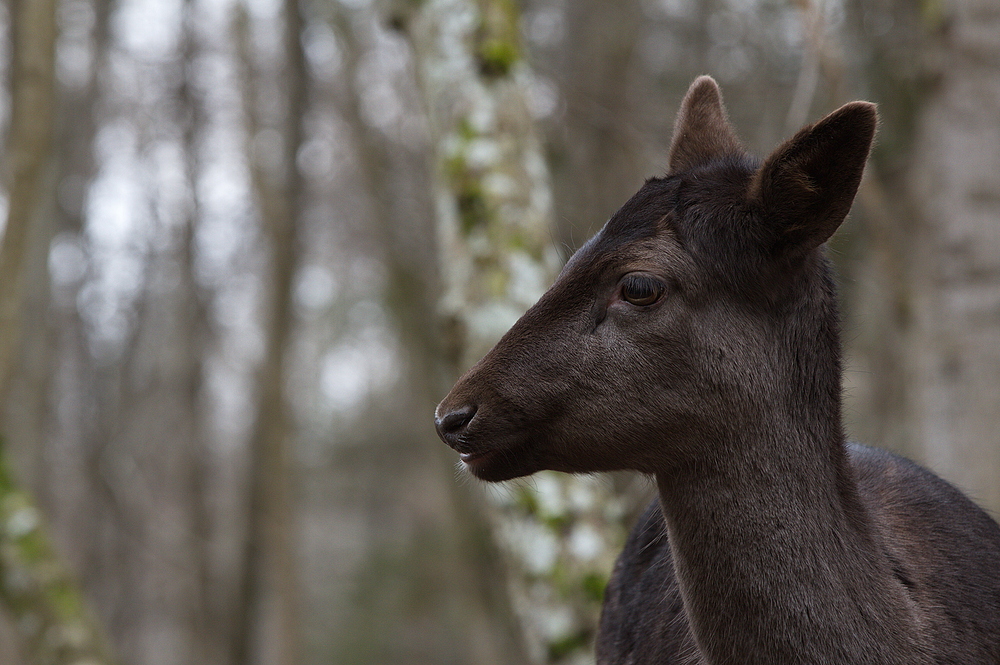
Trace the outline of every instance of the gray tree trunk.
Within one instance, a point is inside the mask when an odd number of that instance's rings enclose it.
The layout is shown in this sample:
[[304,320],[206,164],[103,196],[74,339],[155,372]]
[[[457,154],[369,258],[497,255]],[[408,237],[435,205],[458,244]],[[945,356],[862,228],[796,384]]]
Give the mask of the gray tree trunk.
[[1000,6],[992,0],[966,0],[952,3],[926,5],[922,14],[910,2],[861,3],[856,7],[862,39],[889,16],[896,27],[893,41],[875,36],[871,60],[872,98],[881,102],[882,126],[874,168],[859,197],[859,211],[869,222],[867,258],[857,277],[863,291],[859,301],[861,334],[854,353],[861,371],[848,377],[855,398],[850,407],[866,436],[915,456],[965,490],[995,514],[1000,511],[1000,233]]
[[55,74],[56,0],[31,1],[12,2],[11,30],[13,39],[11,117],[6,155],[9,172],[7,183],[9,206],[0,257],[0,403],[9,391],[12,372],[17,363],[25,319],[24,305],[29,286],[27,276],[38,274],[30,260],[45,262],[45,253],[31,250],[40,245],[47,246],[52,233],[51,217],[54,205],[54,163],[53,138],[55,131]]
[[906,183],[921,214],[915,225],[911,275],[913,294],[913,326],[909,339],[908,368],[914,388],[907,410],[914,438],[927,462],[996,512],[1000,512],[1000,270],[1000,5],[991,0],[963,0],[948,7],[950,25],[941,47],[940,80],[926,100],[917,120],[913,151],[914,167]]
[[[435,153],[435,210],[443,292],[438,305],[445,336],[447,360],[453,377],[476,362],[549,286],[561,260],[553,244],[552,196],[548,170],[530,109],[534,77],[524,57],[517,6],[508,0],[430,0],[410,15],[401,12],[396,21],[406,26],[412,41]],[[537,662],[558,662],[590,651],[604,585],[621,541],[621,502],[612,497],[609,485],[598,480],[545,472],[534,475],[532,485],[493,494],[493,530],[509,565],[508,586],[532,659]]]
[[[34,2],[26,0],[10,4],[13,49],[11,72],[12,111],[6,156],[9,170],[7,185],[9,207],[0,255],[0,403],[7,397],[22,345],[21,340],[28,314],[25,306],[34,280],[45,270],[55,199],[54,177],[55,89],[56,2],[49,0]],[[7,462],[7,451],[0,448],[0,601],[16,627],[25,659],[34,663],[111,663],[104,637],[85,606],[79,584],[60,559],[51,542],[49,530],[32,497],[20,488]]]
[[[298,259],[299,230],[304,183],[295,160],[303,138],[302,124],[307,108],[307,76],[301,39],[302,23],[298,1],[286,0],[283,4],[285,63],[283,74],[288,101],[281,128],[283,151],[278,168],[269,170],[259,159],[251,159],[250,169],[270,260],[264,315],[265,351],[258,375],[256,419],[250,436],[248,482],[249,500],[236,624],[231,654],[232,665],[247,665],[258,662],[294,665],[301,661],[301,645],[295,500],[293,432],[286,388],[286,360],[293,330],[292,290]],[[243,14],[238,35],[240,55],[244,69],[243,88],[248,137],[252,140],[262,128],[259,110],[260,100],[249,42],[247,16]]]

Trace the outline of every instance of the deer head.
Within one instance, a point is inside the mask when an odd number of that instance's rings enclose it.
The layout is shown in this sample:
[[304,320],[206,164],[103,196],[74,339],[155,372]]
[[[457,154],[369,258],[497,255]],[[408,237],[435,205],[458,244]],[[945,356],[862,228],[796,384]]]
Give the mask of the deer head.
[[797,428],[839,427],[840,374],[838,326],[835,293],[821,246],[842,223],[856,193],[877,122],[873,104],[852,102],[798,133],[761,162],[746,153],[728,120],[716,82],[701,76],[689,88],[676,121],[667,177],[649,179],[569,261],[551,288],[457,384],[436,409],[436,424],[440,437],[459,453],[466,467],[481,480],[500,481],[547,469],[574,472],[632,469],[655,474],[740,452],[740,429],[788,426],[788,414],[798,414]]

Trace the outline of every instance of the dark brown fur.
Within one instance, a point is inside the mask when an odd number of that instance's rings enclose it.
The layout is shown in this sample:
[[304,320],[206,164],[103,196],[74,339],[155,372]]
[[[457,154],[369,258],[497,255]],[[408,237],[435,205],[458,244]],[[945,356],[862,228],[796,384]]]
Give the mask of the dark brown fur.
[[599,663],[899,663],[1000,664],[1000,527],[951,486],[905,459],[846,442],[841,423],[839,323],[834,285],[822,246],[843,220],[856,192],[876,127],[874,105],[850,103],[792,137],[761,163],[745,153],[729,124],[714,80],[701,76],[691,87],[678,115],[668,177],[650,179],[569,262],[553,286],[479,363],[463,376],[437,409],[437,431],[481,480],[500,481],[547,469],[576,472],[630,469],[654,475],[660,494],[632,533],[607,590],[597,650]]

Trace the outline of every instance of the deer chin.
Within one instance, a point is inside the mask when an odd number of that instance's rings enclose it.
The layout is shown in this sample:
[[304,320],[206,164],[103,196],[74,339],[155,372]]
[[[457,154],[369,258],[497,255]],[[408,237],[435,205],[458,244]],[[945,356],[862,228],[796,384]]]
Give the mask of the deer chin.
[[531,445],[526,441],[505,441],[494,445],[458,453],[462,464],[477,479],[489,482],[500,482],[530,475],[543,468],[533,454]]

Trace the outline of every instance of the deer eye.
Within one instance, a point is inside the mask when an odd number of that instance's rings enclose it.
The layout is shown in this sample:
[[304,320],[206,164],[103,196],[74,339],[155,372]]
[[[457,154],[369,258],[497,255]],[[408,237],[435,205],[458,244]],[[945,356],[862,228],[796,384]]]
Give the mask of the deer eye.
[[649,306],[656,302],[664,292],[665,286],[659,281],[647,275],[639,274],[631,274],[625,276],[622,282],[621,294],[623,299],[635,306]]

